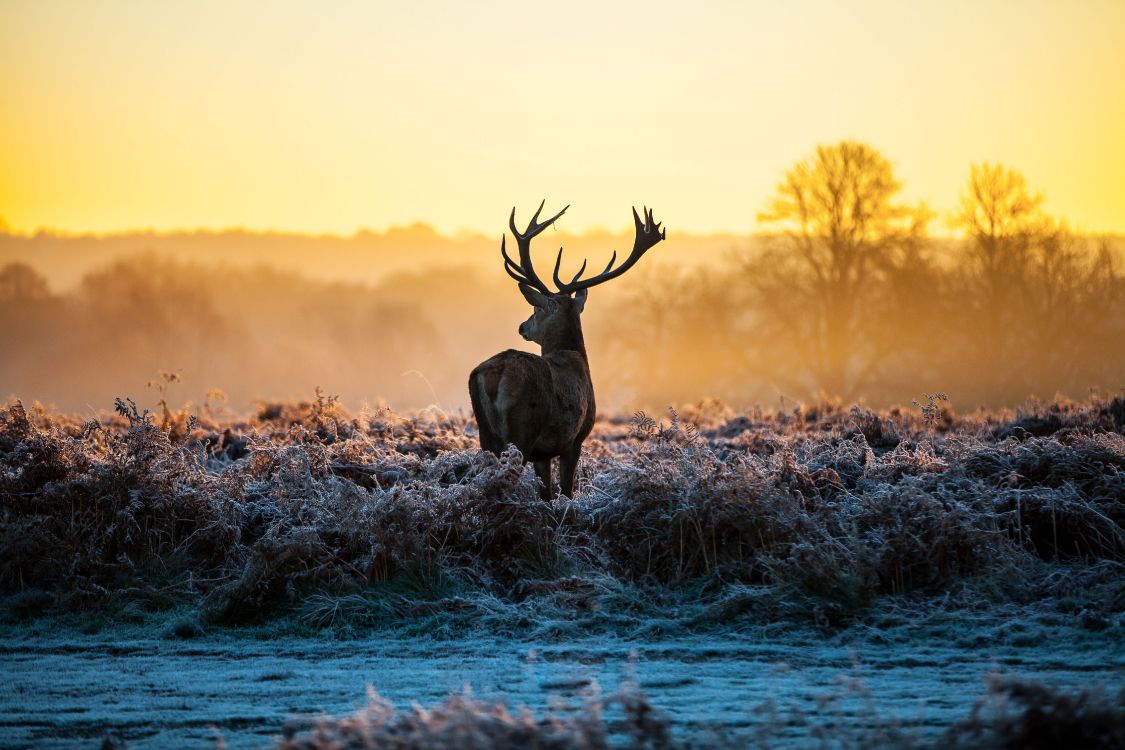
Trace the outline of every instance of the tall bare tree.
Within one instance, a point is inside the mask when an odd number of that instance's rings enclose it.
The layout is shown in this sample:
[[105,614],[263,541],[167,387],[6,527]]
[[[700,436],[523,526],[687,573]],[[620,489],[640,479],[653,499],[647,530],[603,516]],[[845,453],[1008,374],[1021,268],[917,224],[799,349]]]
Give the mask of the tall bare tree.
[[[921,243],[930,214],[923,206],[909,206],[899,201],[901,186],[889,161],[874,148],[853,140],[818,147],[813,155],[793,166],[779,184],[768,208],[758,219],[781,230],[775,241],[747,262],[745,271],[757,312],[755,325],[772,352],[790,356],[806,370],[812,388],[850,399],[870,384],[883,360],[900,337],[879,334],[895,280],[912,278],[909,272],[922,266]],[[896,321],[911,317],[899,310]]]
[[988,378],[997,393],[981,392],[984,401],[997,401],[1012,387],[1050,397],[1060,390],[1080,391],[1090,384],[1104,379],[1081,363],[1113,360],[1110,351],[1098,352],[1111,337],[1112,312],[1121,282],[1114,257],[1105,242],[1096,245],[1088,238],[1076,237],[1064,223],[1043,211],[1044,195],[1030,189],[1023,174],[1004,165],[984,163],[971,166],[969,179],[953,224],[967,235],[957,258],[957,297],[961,299],[962,328],[968,333],[970,366],[977,373],[988,372],[999,377]]

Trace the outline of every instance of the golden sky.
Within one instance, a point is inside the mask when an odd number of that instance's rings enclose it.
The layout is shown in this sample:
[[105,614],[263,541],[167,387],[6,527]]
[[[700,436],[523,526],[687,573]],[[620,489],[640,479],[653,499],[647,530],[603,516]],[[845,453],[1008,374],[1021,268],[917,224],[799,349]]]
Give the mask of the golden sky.
[[561,226],[568,231],[631,226],[629,204],[647,202],[674,231],[749,231],[783,171],[819,144],[857,137],[883,151],[895,165],[909,199],[925,199],[938,211],[953,209],[973,161],[996,160],[1021,170],[1047,194],[1047,208],[1083,230],[1125,232],[1125,0],[808,2],[472,2],[193,2],[4,0],[0,5],[0,216],[19,231],[46,226],[68,231],[231,227],[341,233],[424,221],[447,233],[466,229],[499,235],[513,203],[525,214],[545,196],[551,206],[573,203]]

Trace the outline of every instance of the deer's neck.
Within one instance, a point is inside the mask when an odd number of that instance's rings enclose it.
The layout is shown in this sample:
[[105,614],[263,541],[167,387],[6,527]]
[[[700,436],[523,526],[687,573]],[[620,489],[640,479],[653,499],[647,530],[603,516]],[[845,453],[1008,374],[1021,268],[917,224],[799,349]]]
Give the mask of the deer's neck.
[[541,352],[543,356],[562,351],[575,351],[581,354],[584,360],[587,355],[579,316],[576,312],[571,319],[567,320],[566,324],[548,332],[541,344]]

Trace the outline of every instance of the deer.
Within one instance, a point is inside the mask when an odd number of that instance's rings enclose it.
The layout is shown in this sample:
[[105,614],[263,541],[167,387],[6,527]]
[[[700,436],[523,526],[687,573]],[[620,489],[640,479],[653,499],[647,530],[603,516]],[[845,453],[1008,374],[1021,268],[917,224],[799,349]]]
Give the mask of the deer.
[[624,274],[667,235],[646,206],[639,215],[634,206],[635,240],[629,256],[618,267],[616,250],[601,274],[584,279],[586,259],[569,283],[559,278],[563,249],[559,249],[553,270],[554,291],[543,282],[532,265],[530,242],[567,212],[569,205],[547,220],[539,222],[545,199],[524,231],[517,230],[514,206],[508,222],[518,249],[518,263],[509,256],[506,246],[506,235],[502,235],[501,250],[504,268],[534,312],[517,330],[524,339],[540,345],[541,355],[513,349],[498,353],[471,370],[468,385],[472,407],[477,422],[481,448],[498,456],[512,444],[522,453],[524,464],[531,462],[542,485],[539,496],[548,502],[553,499],[552,460],[558,457],[560,494],[573,499],[574,481],[582,446],[594,425],[596,405],[581,321],[589,289]]

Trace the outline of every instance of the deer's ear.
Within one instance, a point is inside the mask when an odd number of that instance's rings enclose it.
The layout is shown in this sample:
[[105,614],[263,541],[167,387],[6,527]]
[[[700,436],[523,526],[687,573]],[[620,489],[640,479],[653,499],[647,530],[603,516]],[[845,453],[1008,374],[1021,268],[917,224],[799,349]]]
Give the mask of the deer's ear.
[[588,288],[583,288],[574,294],[574,300],[579,314],[583,311],[588,295]]
[[518,287],[528,303],[537,308],[547,309],[549,300],[547,296],[527,285],[520,283]]

